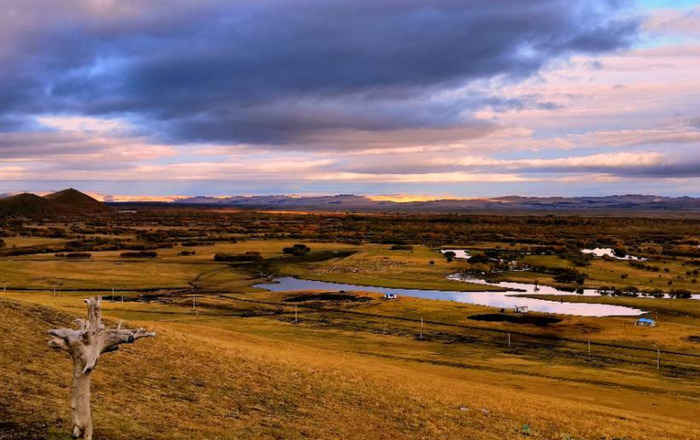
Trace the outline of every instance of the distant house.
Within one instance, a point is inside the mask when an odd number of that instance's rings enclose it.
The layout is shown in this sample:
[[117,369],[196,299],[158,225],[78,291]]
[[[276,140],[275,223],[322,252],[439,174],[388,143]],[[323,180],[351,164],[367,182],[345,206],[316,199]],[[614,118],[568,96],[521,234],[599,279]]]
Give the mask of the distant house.
[[398,298],[397,294],[395,293],[385,293],[384,295],[384,299],[387,300],[397,300]]
[[654,327],[656,326],[656,322],[652,319],[646,318],[639,318],[634,325],[639,326]]
[[528,307],[526,306],[515,306],[514,309],[514,313],[528,313]]

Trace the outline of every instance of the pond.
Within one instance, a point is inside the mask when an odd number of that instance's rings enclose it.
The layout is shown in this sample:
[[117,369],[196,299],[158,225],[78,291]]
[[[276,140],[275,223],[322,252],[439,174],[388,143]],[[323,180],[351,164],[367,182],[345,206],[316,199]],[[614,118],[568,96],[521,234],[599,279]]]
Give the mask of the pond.
[[[570,303],[514,296],[522,293],[557,294],[573,294],[542,286],[539,292],[534,292],[534,284],[529,292],[525,286],[531,286],[523,283],[503,283],[495,284],[509,289],[512,284],[523,288],[519,291],[483,291],[471,292],[415,289],[399,289],[308,280],[290,277],[284,277],[276,279],[269,283],[257,284],[256,287],[275,292],[287,292],[312,290],[349,291],[360,291],[384,294],[389,293],[396,293],[399,297],[404,296],[428,299],[453,301],[491,307],[511,309],[515,307],[527,306],[530,311],[579,316],[597,317],[612,316],[638,316],[645,313],[641,310],[622,306],[602,304]],[[453,276],[449,278],[456,281],[474,282],[474,280]],[[482,280],[477,280],[482,284],[489,284]]]
[[607,257],[619,260],[646,261],[648,260],[646,258],[638,257],[630,255],[626,255],[625,257],[619,257],[615,255],[612,248],[596,248],[592,249],[582,249],[581,252],[585,254],[591,254],[597,257]]
[[[510,282],[492,282],[482,279],[469,277],[465,277],[458,275],[450,275],[447,279],[458,281],[467,282],[471,284],[485,285],[502,288],[510,292],[511,294],[516,293],[538,295],[566,295],[589,296],[599,297],[601,296],[597,289],[581,289],[575,292],[568,290],[559,289],[550,286],[526,283]],[[692,294],[689,299],[700,300],[700,294]],[[664,294],[663,298],[670,298],[669,294]]]

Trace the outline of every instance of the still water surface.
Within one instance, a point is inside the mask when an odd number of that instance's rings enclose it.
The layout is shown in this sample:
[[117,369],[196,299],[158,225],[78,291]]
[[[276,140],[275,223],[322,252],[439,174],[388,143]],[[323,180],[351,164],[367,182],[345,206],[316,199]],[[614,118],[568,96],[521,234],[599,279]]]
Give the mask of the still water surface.
[[[377,293],[395,293],[399,295],[426,299],[443,300],[509,309],[518,306],[527,306],[532,311],[569,315],[594,317],[615,316],[640,316],[644,311],[628,307],[614,305],[600,304],[570,303],[512,296],[523,293],[540,294],[574,295],[574,293],[562,291],[549,286],[539,286],[540,291],[535,291],[535,286],[531,284],[519,283],[498,283],[492,284],[509,290],[504,292],[484,291],[467,292],[457,291],[413,289],[399,289],[309,280],[290,277],[284,277],[276,279],[269,283],[257,284],[256,287],[275,292],[316,290],[349,291],[359,291]],[[448,278],[458,282],[466,282],[478,284],[489,285],[486,281],[468,278],[463,278],[455,275]],[[594,290],[586,290],[583,295],[596,295]]]

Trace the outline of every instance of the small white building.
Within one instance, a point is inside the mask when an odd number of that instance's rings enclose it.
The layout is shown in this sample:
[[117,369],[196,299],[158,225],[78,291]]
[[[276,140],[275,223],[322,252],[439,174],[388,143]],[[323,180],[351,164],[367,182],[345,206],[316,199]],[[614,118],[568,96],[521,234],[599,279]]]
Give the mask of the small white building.
[[397,294],[395,293],[385,293],[384,295],[384,299],[387,300],[397,300],[398,298]]
[[528,313],[528,307],[526,306],[515,306],[514,309],[514,313],[518,314],[519,313]]

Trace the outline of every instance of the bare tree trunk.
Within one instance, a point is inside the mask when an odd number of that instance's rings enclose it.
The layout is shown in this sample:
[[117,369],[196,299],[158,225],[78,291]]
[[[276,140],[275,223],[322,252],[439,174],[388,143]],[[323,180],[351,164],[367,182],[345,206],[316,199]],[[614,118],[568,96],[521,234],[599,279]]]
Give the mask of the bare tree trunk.
[[87,321],[81,319],[75,320],[80,328],[76,330],[70,329],[49,330],[50,339],[48,344],[51,348],[67,352],[71,357],[73,361],[71,406],[73,426],[72,432],[73,438],[91,440],[93,431],[90,404],[90,385],[91,375],[101,354],[118,350],[121,344],[134,342],[138,339],[145,337],[153,337],[157,335],[140,328],[136,330],[122,330],[120,325],[115,329],[106,331],[101,321],[101,297],[87,299],[88,317]]
[[92,371],[83,374],[84,364],[78,359],[74,359],[73,364],[72,392],[71,405],[73,425],[72,433],[74,438],[83,438],[87,440],[92,440],[92,426],[90,402],[90,384]]

